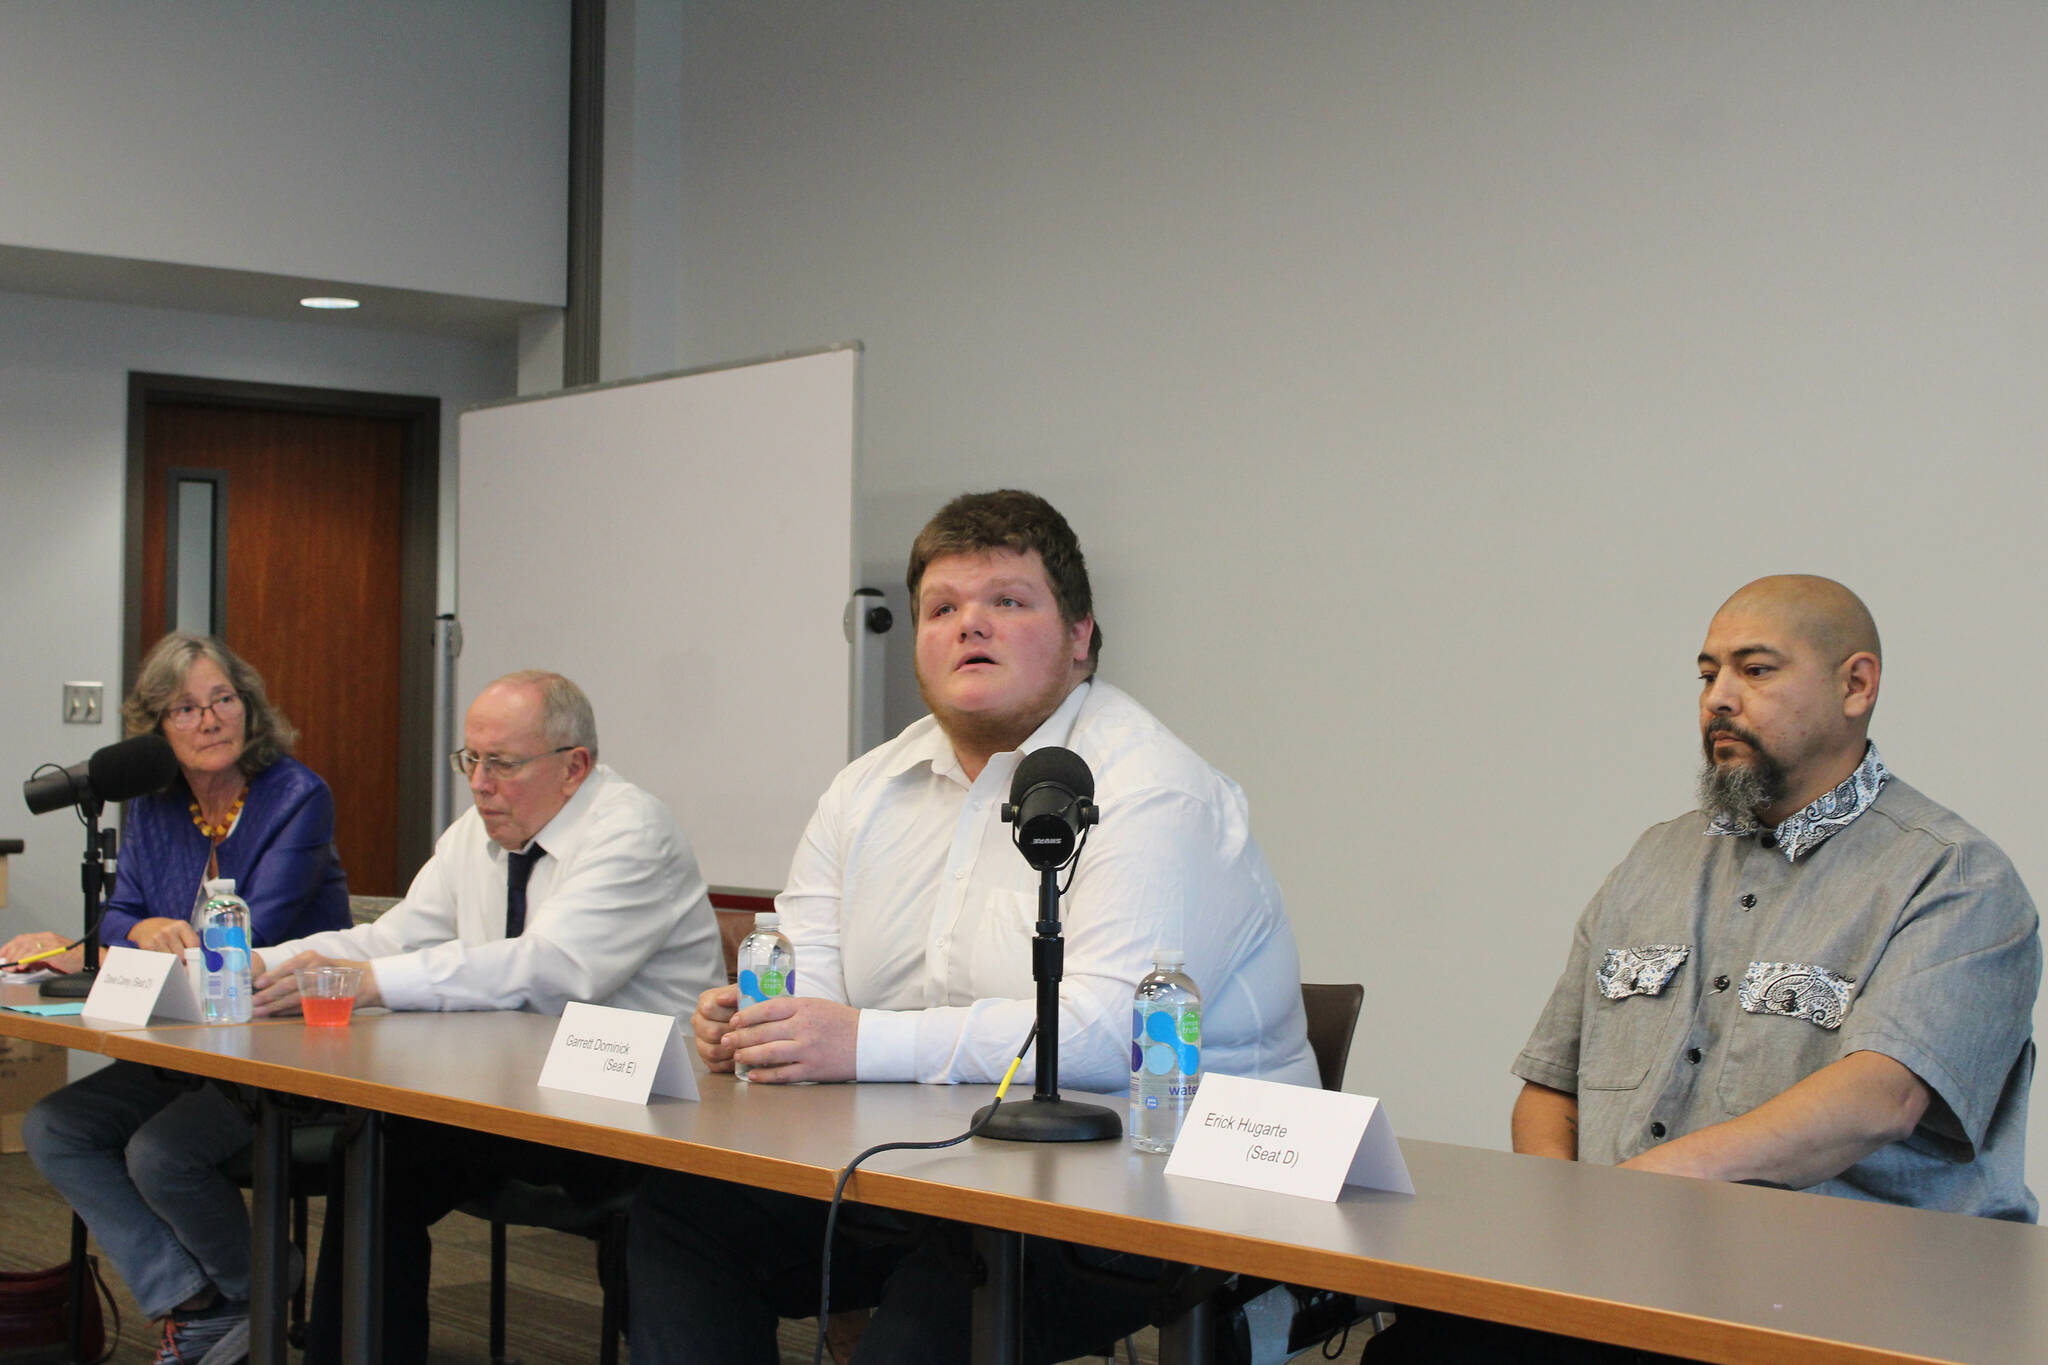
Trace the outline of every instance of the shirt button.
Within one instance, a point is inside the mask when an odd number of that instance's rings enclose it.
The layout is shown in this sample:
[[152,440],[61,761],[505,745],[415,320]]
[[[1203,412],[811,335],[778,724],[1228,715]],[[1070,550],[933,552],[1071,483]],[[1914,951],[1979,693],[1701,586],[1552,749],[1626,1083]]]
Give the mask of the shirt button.
[[1754,894],[1746,893],[1740,897],[1739,903],[1745,910],[1755,906],[1757,899]]
[[955,880],[963,879],[965,873],[964,869],[955,869],[952,874]]
[[1717,992],[1722,992],[1728,989],[1730,985],[1730,978],[1724,975],[1716,977],[1713,982],[1713,989]]
[[1650,1127],[1650,1131],[1653,1137],[1660,1139],[1665,1136],[1667,1129],[1665,1125],[1661,1122],[1653,1122]]
[[1685,1055],[1687,1061],[1692,1064],[1697,1064],[1701,1061],[1702,1053],[1700,1049],[1696,1047],[1688,1049]]

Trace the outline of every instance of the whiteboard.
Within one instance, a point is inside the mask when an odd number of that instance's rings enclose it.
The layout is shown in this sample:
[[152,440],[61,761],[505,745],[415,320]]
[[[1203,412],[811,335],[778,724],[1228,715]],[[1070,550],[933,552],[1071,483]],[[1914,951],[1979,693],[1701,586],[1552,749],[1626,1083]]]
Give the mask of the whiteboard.
[[849,346],[481,406],[460,416],[457,588],[462,644],[456,670],[457,719],[484,684],[518,668],[552,668],[579,682],[596,709],[602,761],[667,801],[694,845],[706,879],[716,887],[779,889],[812,807],[848,755],[849,650],[841,619],[855,581],[854,497],[859,347]]

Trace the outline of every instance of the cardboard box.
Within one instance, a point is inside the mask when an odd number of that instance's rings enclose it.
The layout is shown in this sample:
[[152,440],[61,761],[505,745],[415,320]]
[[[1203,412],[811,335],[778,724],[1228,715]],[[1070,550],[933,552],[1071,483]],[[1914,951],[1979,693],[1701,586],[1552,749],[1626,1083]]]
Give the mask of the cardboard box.
[[0,1038],[0,1153],[18,1153],[23,1151],[22,1126],[25,1113],[35,1102],[66,1083],[68,1072],[68,1050],[60,1047],[11,1038]]

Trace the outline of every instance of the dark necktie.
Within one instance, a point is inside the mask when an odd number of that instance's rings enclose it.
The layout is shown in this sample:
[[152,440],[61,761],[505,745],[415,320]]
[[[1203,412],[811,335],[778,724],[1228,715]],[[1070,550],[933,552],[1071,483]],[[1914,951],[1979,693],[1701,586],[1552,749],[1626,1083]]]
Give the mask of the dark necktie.
[[506,922],[506,938],[519,937],[523,932],[526,916],[528,883],[535,865],[546,851],[535,842],[524,852],[509,853]]

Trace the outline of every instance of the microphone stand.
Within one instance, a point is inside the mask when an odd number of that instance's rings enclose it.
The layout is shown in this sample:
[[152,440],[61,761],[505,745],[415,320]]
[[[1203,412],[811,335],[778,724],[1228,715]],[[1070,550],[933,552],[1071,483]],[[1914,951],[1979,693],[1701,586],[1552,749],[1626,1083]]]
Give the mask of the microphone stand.
[[115,856],[117,831],[100,831],[99,819],[105,804],[99,796],[88,793],[80,797],[78,805],[87,828],[87,839],[81,867],[81,885],[84,901],[83,961],[78,972],[43,982],[40,993],[45,999],[83,999],[91,992],[99,967],[99,926],[103,904],[107,861]]
[[[1123,1131],[1121,1118],[1113,1109],[1097,1104],[1061,1099],[1058,1090],[1058,989],[1063,973],[1063,941],[1058,911],[1058,867],[1040,867],[1039,916],[1033,940],[1033,966],[1037,992],[1037,1024],[1034,1092],[1030,1100],[1001,1107],[979,1135],[1002,1140],[1036,1142],[1078,1142],[1120,1138]],[[980,1124],[992,1105],[977,1111],[974,1123]]]

